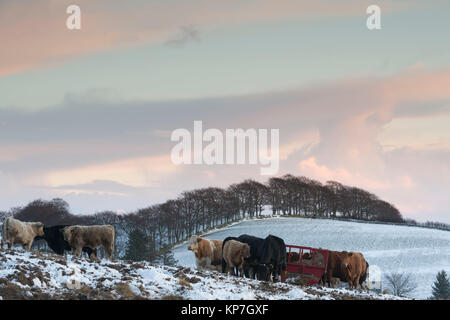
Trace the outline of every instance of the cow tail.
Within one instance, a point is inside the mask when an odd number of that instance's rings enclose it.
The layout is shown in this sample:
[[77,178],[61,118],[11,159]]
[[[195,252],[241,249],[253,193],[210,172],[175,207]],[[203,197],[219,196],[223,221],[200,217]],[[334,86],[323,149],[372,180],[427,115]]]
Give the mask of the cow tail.
[[225,273],[226,269],[226,264],[223,254],[224,256],[224,248],[225,242],[228,240],[226,239],[225,239],[222,244],[222,261],[221,259],[222,263],[222,273]]
[[115,246],[116,237],[115,236],[115,230],[114,226],[111,225],[112,231],[112,237],[113,237],[111,245],[111,256],[108,258],[112,260],[114,254]]
[[227,268],[227,266],[226,262],[224,258],[224,249],[225,243],[229,240],[231,240],[231,237],[228,237],[224,239],[222,243],[222,273],[225,273]]

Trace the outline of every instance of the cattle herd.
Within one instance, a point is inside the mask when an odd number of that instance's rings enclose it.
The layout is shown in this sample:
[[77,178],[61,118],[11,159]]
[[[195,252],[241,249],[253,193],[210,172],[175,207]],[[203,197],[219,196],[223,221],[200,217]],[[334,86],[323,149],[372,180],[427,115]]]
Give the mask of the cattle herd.
[[[265,239],[245,234],[238,237],[228,237],[223,240],[211,240],[194,235],[190,238],[188,247],[195,255],[197,268],[206,268],[233,275],[266,281],[279,281],[283,271],[287,270],[287,264],[301,261],[305,264],[312,260],[310,253],[304,253],[301,258],[298,253],[287,251],[284,240],[269,234]],[[93,260],[98,261],[97,248],[102,245],[107,257],[111,261],[114,250],[115,229],[112,225],[75,226],[63,225],[47,227],[41,222],[25,222],[9,217],[3,222],[1,248],[7,243],[9,250],[16,244],[21,244],[24,250],[29,251],[34,240],[45,240],[53,251],[58,254],[63,255],[65,251],[71,251],[75,257],[80,257],[83,251]],[[361,253],[342,251],[328,251],[326,267],[320,282],[331,286],[335,284],[334,278],[348,283],[350,288],[364,287],[369,265]],[[323,256],[315,257],[314,261],[321,263],[325,266]]]
[[111,260],[114,249],[114,245],[115,231],[113,225],[79,226],[59,225],[46,228],[42,222],[25,222],[9,217],[4,220],[2,231],[2,235],[1,248],[3,248],[6,242],[9,250],[16,244],[21,244],[24,250],[29,251],[34,240],[45,240],[50,248],[57,254],[63,255],[64,251],[68,251],[72,250],[74,256],[80,257],[82,251],[87,253],[92,260],[98,261],[97,252],[96,248],[102,245],[109,260]]
[[[287,263],[300,263],[300,255],[295,252],[287,251],[284,240],[271,234],[264,239],[245,234],[238,237],[228,237],[223,240],[211,240],[194,235],[190,238],[188,247],[195,255],[197,268],[211,269],[238,276],[267,281],[271,280],[275,282],[280,280],[281,273],[287,270]],[[337,281],[347,282],[351,289],[363,288],[367,288],[365,283],[368,273],[369,265],[361,253],[357,252],[337,251],[328,251],[326,267],[323,256],[319,252],[315,256],[315,263],[322,264],[325,272],[319,282],[330,287],[335,286]],[[301,260],[304,265],[309,265],[312,261],[311,253],[304,253]]]

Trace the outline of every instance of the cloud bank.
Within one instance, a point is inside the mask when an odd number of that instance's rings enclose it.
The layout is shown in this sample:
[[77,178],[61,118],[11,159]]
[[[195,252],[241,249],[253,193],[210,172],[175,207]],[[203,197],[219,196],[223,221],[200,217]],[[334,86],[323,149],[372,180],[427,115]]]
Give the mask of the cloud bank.
[[[449,133],[446,120],[450,120],[450,91],[441,88],[450,88],[450,70],[432,72],[417,71],[381,78],[348,79],[312,87],[273,93],[168,102],[125,102],[116,103],[87,100],[83,97],[69,96],[60,106],[31,112],[8,109],[0,110],[0,172],[2,179],[0,190],[5,196],[4,209],[24,203],[36,196],[64,196],[80,212],[92,212],[105,209],[130,210],[175,196],[181,191],[206,186],[225,186],[251,177],[264,182],[267,177],[259,176],[259,166],[242,165],[224,166],[174,166],[170,160],[170,152],[173,145],[169,137],[172,130],[179,128],[193,129],[193,120],[202,120],[204,127],[224,130],[228,128],[280,128],[280,175],[287,173],[311,177],[323,182],[334,180],[366,189],[397,205],[405,216],[421,220],[439,220],[448,222],[449,216],[446,210],[450,205],[447,195],[450,185],[450,150],[448,141],[442,141],[442,133]],[[393,139],[392,130],[406,130],[401,127],[429,117],[442,120],[418,142]]]

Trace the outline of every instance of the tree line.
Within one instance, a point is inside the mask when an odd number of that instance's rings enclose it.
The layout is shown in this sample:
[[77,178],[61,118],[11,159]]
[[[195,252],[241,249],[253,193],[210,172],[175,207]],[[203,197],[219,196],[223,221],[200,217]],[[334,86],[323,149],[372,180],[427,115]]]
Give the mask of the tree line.
[[[112,224],[116,230],[115,256],[133,258],[137,252],[145,252],[144,257],[134,257],[138,259],[152,261],[169,261],[168,248],[175,244],[203,231],[245,218],[259,217],[268,213],[276,215],[347,219],[401,223],[405,222],[395,206],[360,188],[347,186],[335,181],[329,181],[324,184],[308,178],[289,175],[279,177],[273,177],[264,183],[249,179],[239,183],[233,184],[226,188],[209,187],[182,192],[177,198],[124,214],[107,211],[84,215],[71,213],[67,202],[61,199],[45,200],[35,200],[23,207],[12,208],[9,212],[0,212],[0,218],[11,215],[23,221],[40,221],[49,226],[61,224],[81,224],[85,225],[104,224]],[[132,243],[139,243],[146,250],[137,250]]]

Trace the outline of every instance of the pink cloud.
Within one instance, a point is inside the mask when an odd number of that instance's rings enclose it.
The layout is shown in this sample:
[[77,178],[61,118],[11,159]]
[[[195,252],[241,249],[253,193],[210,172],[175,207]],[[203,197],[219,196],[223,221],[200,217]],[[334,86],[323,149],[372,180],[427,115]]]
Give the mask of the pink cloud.
[[402,102],[415,101],[414,102],[431,100],[448,99],[450,98],[450,68],[445,68],[447,69],[431,72],[425,72],[422,70],[418,71],[406,72],[390,78],[385,81],[380,81],[378,88],[380,96],[388,103],[393,104],[397,104]]
[[329,180],[336,181],[353,186],[357,186],[363,188],[367,188],[372,190],[392,188],[392,186],[390,182],[380,180],[379,178],[371,178],[356,172],[352,174],[348,169],[341,167],[334,169],[332,169],[324,165],[319,164],[314,156],[302,161],[298,164],[301,174],[303,175],[312,177],[324,183]]
[[173,175],[180,170],[172,162],[169,155],[155,155],[157,156],[140,157],[100,163],[72,168],[44,172],[28,179],[27,184],[32,185],[42,185],[50,187],[57,187],[61,185],[75,185],[88,183],[95,180],[110,180],[113,176],[115,182],[134,187],[143,187],[154,186],[160,184],[161,180]]
[[[100,0],[95,1],[83,0],[76,1],[81,8],[82,30],[71,31],[66,28],[65,23],[68,16],[65,9],[74,1],[62,0],[43,0],[39,1],[9,1],[0,3],[0,37],[2,41],[2,49],[0,53],[0,77],[41,67],[48,67],[78,57],[100,51],[148,43],[159,43],[167,41],[177,35],[181,26],[194,25],[206,28],[211,26],[241,24],[298,17],[321,18],[332,16],[365,15],[366,4],[348,0],[337,3],[321,0],[312,1],[306,0],[286,0],[274,1],[270,0],[252,1],[231,0],[227,1],[206,1],[148,2],[122,1]],[[384,2],[383,10],[388,11],[403,10],[411,5]]]

